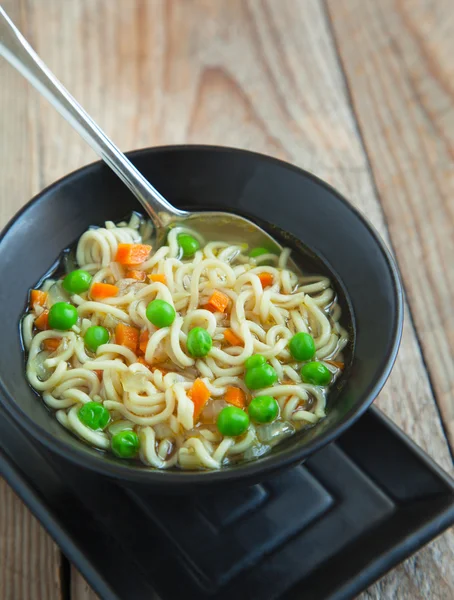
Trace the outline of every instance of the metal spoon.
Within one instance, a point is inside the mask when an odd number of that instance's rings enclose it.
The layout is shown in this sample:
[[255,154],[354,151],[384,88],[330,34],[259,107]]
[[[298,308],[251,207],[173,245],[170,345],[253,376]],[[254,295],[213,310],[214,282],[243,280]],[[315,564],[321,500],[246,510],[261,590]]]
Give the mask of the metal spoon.
[[282,248],[269,234],[252,222],[240,216],[225,212],[189,212],[177,209],[168,202],[146,179],[95,123],[40,59],[1,7],[0,8],[0,54],[26,78],[62,115],[119,177],[139,200],[155,226],[158,246],[164,242],[169,227],[175,224],[188,226],[197,230],[202,234],[210,234],[219,240],[240,241],[248,241],[256,246],[268,248],[271,252],[279,252]]

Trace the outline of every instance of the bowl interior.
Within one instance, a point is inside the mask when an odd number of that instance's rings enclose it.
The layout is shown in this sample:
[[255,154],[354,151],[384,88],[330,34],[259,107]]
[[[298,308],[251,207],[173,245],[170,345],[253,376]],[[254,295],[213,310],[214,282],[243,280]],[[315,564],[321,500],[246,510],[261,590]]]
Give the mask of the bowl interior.
[[[140,465],[127,464],[90,448],[62,428],[27,384],[24,374],[24,359],[19,336],[19,322],[25,308],[28,291],[55,262],[61,251],[77,239],[89,225],[101,224],[106,220],[119,220],[133,210],[140,210],[140,206],[122,183],[102,164],[96,163],[61,180],[43,192],[14,219],[0,240],[0,303],[6,318],[3,323],[3,343],[0,347],[0,389],[3,404],[34,436],[64,455],[101,472],[133,481],[156,481],[173,484],[261,476],[283,465],[303,458],[337,435],[368,407],[385,381],[394,360],[400,338],[402,305],[398,276],[392,261],[374,232],[355,210],[332,189],[307,173],[270,158],[238,150],[204,147],[170,147],[139,151],[130,155],[139,169],[175,206],[227,210],[258,218],[288,232],[307,246],[307,261],[310,269],[326,271],[337,279],[337,290],[343,300],[344,312],[352,309],[354,317],[355,341],[351,365],[338,387],[330,394],[328,416],[315,427],[292,437],[261,459],[217,472],[191,473],[154,471]],[[343,294],[347,289],[350,305]]]

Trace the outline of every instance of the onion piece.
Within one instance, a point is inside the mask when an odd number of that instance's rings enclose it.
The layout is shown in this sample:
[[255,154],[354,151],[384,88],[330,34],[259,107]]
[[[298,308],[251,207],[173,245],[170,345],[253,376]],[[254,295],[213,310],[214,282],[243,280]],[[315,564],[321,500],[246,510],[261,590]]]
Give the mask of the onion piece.
[[50,306],[58,302],[70,302],[70,297],[68,293],[63,289],[61,281],[57,281],[49,288],[48,293],[48,301]]
[[176,445],[172,443],[172,441],[167,438],[160,441],[157,451],[158,456],[163,460],[166,460],[172,456],[176,450]]
[[123,389],[127,392],[131,392],[140,394],[145,388],[148,381],[145,375],[144,375],[139,372],[138,373],[126,372],[122,377]]
[[76,248],[74,247],[69,250],[64,252],[63,259],[63,264],[65,273],[69,273],[73,271],[78,269],[76,258]]
[[164,423],[159,423],[153,426],[155,432],[156,438],[157,439],[159,440],[167,438],[173,438],[174,434],[172,430],[168,424]]
[[260,442],[269,444],[270,446],[274,446],[282,440],[292,435],[295,431],[295,427],[291,424],[287,422],[278,421],[276,422],[260,426],[256,430],[257,436]]
[[120,320],[116,318],[112,315],[111,314],[107,314],[105,318],[104,317],[103,325],[105,328],[114,330],[116,327],[120,322]]
[[118,297],[125,295],[129,293],[136,293],[145,287],[146,284],[142,282],[138,282],[136,279],[130,278],[125,278],[117,281],[117,285],[119,289],[118,293]]
[[114,435],[120,431],[131,430],[134,428],[134,424],[131,422],[127,420],[120,419],[111,424],[108,428],[108,430],[111,435]]
[[256,444],[246,449],[243,455],[244,460],[252,460],[260,457],[267,453],[271,449],[271,445],[260,444]]
[[51,353],[47,351],[40,351],[36,356],[33,362],[36,373],[40,381],[45,381],[51,376],[52,372],[49,368],[45,366],[45,360],[49,357]]
[[219,414],[228,404],[223,400],[213,400],[212,402],[208,402],[204,408],[200,416],[200,421],[203,423],[215,423]]

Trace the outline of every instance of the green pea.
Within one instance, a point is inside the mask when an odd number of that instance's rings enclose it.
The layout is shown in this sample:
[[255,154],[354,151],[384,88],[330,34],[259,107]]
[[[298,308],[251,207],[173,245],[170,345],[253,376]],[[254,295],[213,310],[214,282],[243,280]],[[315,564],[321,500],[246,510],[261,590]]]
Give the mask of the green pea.
[[268,249],[261,247],[257,247],[250,250],[249,255],[251,258],[255,258],[265,254],[270,254],[270,252]]
[[303,332],[299,332],[291,338],[289,344],[289,348],[290,352],[295,359],[301,361],[305,361],[309,360],[313,358],[315,354],[315,345],[314,340],[310,334]]
[[85,334],[84,339],[85,344],[88,349],[94,352],[102,345],[108,343],[110,337],[109,333],[107,329],[101,326],[92,326],[87,329]]
[[267,364],[263,364],[253,368],[246,371],[245,376],[245,384],[249,389],[254,390],[270,386],[274,384],[277,380],[277,374],[275,370],[271,365]]
[[64,278],[62,283],[63,287],[68,293],[73,294],[79,294],[88,291],[92,280],[92,276],[87,271],[81,270],[75,270],[70,273]]
[[251,356],[244,362],[246,370],[248,370],[262,365],[266,363],[266,361],[265,357],[259,354],[256,354]]
[[248,429],[249,423],[249,418],[247,414],[239,408],[232,406],[224,408],[219,414],[217,420],[217,427],[220,433],[225,436],[238,436],[243,434]]
[[104,430],[110,420],[110,413],[103,405],[97,402],[89,402],[83,405],[82,405],[78,412],[78,416],[81,422],[92,430]]
[[132,458],[136,456],[138,452],[140,444],[139,437],[135,431],[127,430],[123,430],[112,436],[111,447],[114,454],[120,458]]
[[187,339],[187,348],[190,355],[194,357],[202,357],[208,354],[212,347],[212,339],[210,335],[207,330],[201,327],[195,327],[189,331]]
[[149,321],[154,325],[159,328],[163,327],[167,327],[171,325],[175,318],[176,314],[175,310],[172,305],[165,301],[159,299],[155,299],[148,304],[146,310],[146,315]]
[[331,373],[327,367],[320,362],[314,361],[306,364],[302,367],[301,371],[301,375],[302,379],[305,383],[309,383],[315,385],[321,386],[325,386],[329,384],[332,377]]
[[197,239],[192,236],[188,234],[180,234],[177,238],[178,243],[180,247],[184,258],[189,258],[193,256],[196,251],[200,249],[200,245]]
[[49,327],[52,329],[63,330],[69,330],[72,326],[76,324],[78,317],[77,308],[70,304],[65,302],[57,302],[50,308],[48,318]]
[[268,423],[274,421],[278,415],[279,411],[279,406],[276,400],[270,396],[256,396],[250,403],[248,409],[249,414],[252,419],[253,420],[259,423]]

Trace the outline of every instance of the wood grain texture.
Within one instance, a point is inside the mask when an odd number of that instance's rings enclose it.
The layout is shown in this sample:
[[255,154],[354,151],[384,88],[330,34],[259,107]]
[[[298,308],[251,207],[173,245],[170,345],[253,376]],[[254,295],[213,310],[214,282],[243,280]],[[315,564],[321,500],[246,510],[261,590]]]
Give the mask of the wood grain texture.
[[77,569],[73,566],[71,570],[70,600],[98,600],[99,598],[92,589]]
[[60,554],[57,547],[38,522],[4,481],[0,478],[0,599],[5,600],[57,600],[61,600],[60,573]]
[[[0,477],[0,600],[56,600],[61,598],[59,569],[60,565],[60,554],[57,547],[40,525],[4,481]],[[37,104],[36,96],[30,93],[28,86],[4,61],[0,59],[0,171],[0,229],[13,215],[39,188],[33,163],[33,137],[38,125],[37,120],[29,121]],[[1,2],[5,9],[25,32],[27,21],[21,5],[12,0]]]
[[[39,183],[36,176],[37,171],[33,162],[35,155],[34,142],[38,125],[38,119],[34,117],[34,110],[37,105],[37,98],[25,80],[18,75],[2,58],[0,64],[0,109],[0,154],[2,161],[0,183],[0,222],[2,227],[24,203],[40,189]],[[2,4],[21,29],[26,33],[28,20],[21,5],[12,0],[8,0]]]
[[426,362],[428,366],[444,422],[454,449],[454,313],[451,306],[454,293],[454,129],[454,16],[452,0],[386,0],[382,1],[328,0],[328,5],[342,61],[350,86],[354,106],[403,276]]
[[[44,60],[107,133],[125,150],[143,146],[186,142],[231,145],[268,153],[306,168],[338,188],[372,221],[386,241],[390,238],[346,86],[322,0],[130,0],[80,0],[62,3],[58,0],[22,0],[23,30]],[[15,138],[15,125],[7,118],[3,131],[9,143],[2,156],[3,164],[12,167],[12,153],[29,166],[31,181],[26,187],[16,176],[3,197],[2,215],[14,212],[30,191],[48,184],[69,171],[93,160],[93,154],[54,110],[28,90],[15,73],[9,73],[16,86],[24,86],[19,102],[1,96],[1,115],[15,110],[30,125],[23,130],[30,139]],[[446,469],[452,469],[447,445],[413,324],[407,315],[400,354],[394,370],[377,403],[407,433]],[[445,534],[372,587],[362,598],[425,600],[429,598],[446,600],[454,595],[454,535]],[[72,600],[88,600],[90,593],[73,570]],[[418,326],[423,334],[432,330],[433,311],[427,310]],[[409,267],[416,270],[423,259],[420,251],[406,257]],[[442,271],[431,271],[432,288],[446,283]],[[414,228],[426,226],[421,210],[413,215]],[[393,244],[400,234],[396,222],[389,222]],[[392,183],[398,188],[406,185],[402,175]],[[383,144],[384,131],[377,131],[377,145]],[[440,245],[448,232],[440,228]],[[437,171],[437,178],[442,186],[443,174]],[[419,82],[428,90],[430,80]],[[427,273],[420,281],[427,287]],[[359,52],[366,64],[369,56]],[[350,4],[361,7],[362,0]]]

